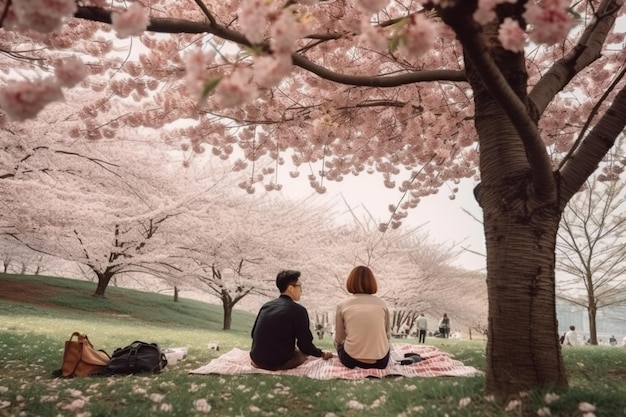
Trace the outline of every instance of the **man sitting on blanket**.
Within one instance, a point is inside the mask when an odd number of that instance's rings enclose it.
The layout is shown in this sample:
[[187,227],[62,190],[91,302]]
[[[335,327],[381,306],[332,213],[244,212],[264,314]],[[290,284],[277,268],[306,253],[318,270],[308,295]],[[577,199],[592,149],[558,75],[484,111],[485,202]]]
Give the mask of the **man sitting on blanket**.
[[[264,304],[258,314],[252,329],[252,347],[250,353],[252,365],[258,368],[269,370],[279,370],[292,369],[304,363],[308,355],[320,357],[327,361],[334,355],[330,352],[324,352],[313,344],[313,336],[310,329],[310,322],[306,308],[296,303],[301,298],[302,285],[299,280],[300,272],[291,270],[280,271],[276,278],[276,285],[281,293],[279,297]],[[297,340],[297,349],[295,348]]]

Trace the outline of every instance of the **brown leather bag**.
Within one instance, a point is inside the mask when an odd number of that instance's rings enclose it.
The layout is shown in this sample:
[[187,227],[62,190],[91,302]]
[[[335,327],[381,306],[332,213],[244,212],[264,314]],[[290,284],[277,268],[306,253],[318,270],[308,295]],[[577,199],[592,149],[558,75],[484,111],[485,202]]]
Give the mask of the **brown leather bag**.
[[[65,347],[61,372],[63,377],[86,376],[103,373],[111,357],[103,350],[95,350],[93,346],[86,335],[75,331],[71,336],[69,340],[65,342]],[[78,340],[73,340],[75,338]]]

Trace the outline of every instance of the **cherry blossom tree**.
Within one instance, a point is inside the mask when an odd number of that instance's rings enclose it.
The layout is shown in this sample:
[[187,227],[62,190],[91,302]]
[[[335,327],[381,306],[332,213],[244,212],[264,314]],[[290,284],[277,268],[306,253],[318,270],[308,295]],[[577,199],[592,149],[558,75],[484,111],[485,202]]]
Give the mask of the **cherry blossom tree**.
[[[5,205],[10,209],[2,219],[0,226],[3,234],[11,237],[32,250],[85,265],[98,277],[94,296],[104,296],[107,286],[113,277],[124,272],[145,271],[147,265],[160,263],[166,254],[159,256],[164,244],[160,234],[162,226],[180,213],[180,201],[172,202],[173,190],[165,185],[173,183],[158,175],[168,172],[162,165],[167,160],[152,148],[150,156],[143,155],[140,164],[135,158],[143,152],[135,144],[116,142],[116,146],[101,142],[77,144],[70,148],[60,140],[50,139],[51,145],[34,153],[27,152],[28,167],[25,163],[0,182]],[[65,159],[52,170],[39,165],[54,161],[60,154]],[[58,135],[64,135],[61,126],[57,125]]]
[[[104,296],[107,286],[114,276],[125,272],[145,271],[145,264],[158,262],[157,257],[152,251],[161,250],[162,242],[154,243],[162,223],[176,214],[168,210],[157,210],[132,216],[120,216],[124,211],[122,207],[114,205],[113,201],[129,203],[129,199],[123,199],[119,194],[106,198],[101,194],[94,198],[79,198],[75,193],[65,192],[46,193],[48,186],[39,187],[20,186],[16,191],[36,195],[35,204],[30,206],[21,205],[19,214],[11,219],[3,219],[12,222],[14,230],[8,233],[21,243],[36,251],[86,265],[97,278],[97,286],[93,296]],[[73,202],[71,207],[62,203],[69,200]],[[39,204],[43,204],[47,207],[43,208]]]
[[587,181],[585,189],[576,195],[564,211],[558,236],[557,251],[557,269],[567,274],[558,280],[559,297],[587,309],[590,334],[590,344],[598,345],[596,319],[598,310],[609,306],[626,304],[626,244],[626,219],[622,208],[626,198],[624,180],[608,179],[604,173]]
[[[345,176],[378,171],[387,187],[396,187],[408,197],[393,212],[392,227],[397,227],[411,207],[446,183],[481,175],[475,194],[484,212],[489,318],[486,391],[505,397],[532,388],[568,385],[558,340],[555,307],[555,241],[561,215],[570,198],[579,190],[620,135],[626,123],[623,34],[614,30],[616,19],[624,13],[622,0],[578,1],[571,5],[565,0],[423,0],[272,1],[180,2],[155,0],[143,7],[117,2],[59,0],[53,8],[35,2],[2,1],[3,45],[17,45],[3,56],[3,69],[19,62],[24,71],[0,91],[0,107],[15,120],[30,118],[76,83],[107,95],[84,113],[71,134],[98,139],[115,119],[117,125],[162,129],[167,140],[182,140],[184,149],[201,153],[207,146],[215,156],[234,159],[235,167],[250,174],[240,185],[251,193],[260,182],[270,191],[280,187],[282,170],[294,177],[308,168],[307,181],[319,192]],[[121,57],[109,28],[129,47],[127,57]],[[93,73],[110,77],[110,82],[90,84],[83,76]],[[260,169],[255,163],[264,154],[276,160],[276,166]],[[120,112],[115,103],[130,98],[134,107]],[[80,55],[85,67],[74,61],[62,65],[70,55]],[[172,130],[174,122],[183,119],[191,123]],[[24,45],[42,45],[48,48],[18,48]]]
[[283,269],[293,269],[301,271],[305,282],[315,289],[314,296],[319,302],[326,304],[328,291],[320,290],[329,286],[326,270],[333,266],[328,257],[318,254],[326,251],[325,245],[331,237],[334,224],[332,207],[327,203],[314,202],[314,198],[293,201],[266,196],[238,197],[231,192],[209,198],[220,200],[217,206],[203,198],[193,201],[194,209],[183,227],[171,231],[176,234],[170,246],[170,256],[175,258],[171,263],[177,265],[180,273],[172,276],[176,282],[205,292],[217,298],[223,306],[223,330],[230,330],[233,308],[247,296],[263,300],[278,296],[275,280],[276,274]]

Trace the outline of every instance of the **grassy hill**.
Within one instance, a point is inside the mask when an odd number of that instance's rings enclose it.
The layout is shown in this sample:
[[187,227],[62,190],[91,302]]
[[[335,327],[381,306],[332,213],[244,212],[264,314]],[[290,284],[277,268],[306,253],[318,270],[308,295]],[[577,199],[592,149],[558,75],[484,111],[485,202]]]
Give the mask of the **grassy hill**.
[[[93,297],[95,283],[77,280],[45,276],[35,276],[0,274],[0,300],[4,300],[0,312],[4,314],[24,314],[29,312],[41,315],[52,315],[56,317],[77,318],[89,314],[100,320],[123,320],[155,325],[162,324],[185,328],[192,328],[219,331],[223,327],[223,311],[221,306],[183,298],[175,302],[171,296],[128,289],[109,287],[105,298]],[[233,313],[232,331],[236,333],[248,332],[254,319],[253,314],[236,310]]]

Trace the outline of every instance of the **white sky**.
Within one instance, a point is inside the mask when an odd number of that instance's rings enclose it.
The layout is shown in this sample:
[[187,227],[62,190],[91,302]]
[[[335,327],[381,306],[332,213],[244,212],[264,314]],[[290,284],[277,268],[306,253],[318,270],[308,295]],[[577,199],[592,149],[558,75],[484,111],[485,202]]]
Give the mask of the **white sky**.
[[[461,267],[474,270],[484,269],[485,257],[469,252],[472,251],[484,254],[484,232],[481,224],[462,210],[468,211],[477,219],[482,220],[482,212],[473,196],[474,180],[465,180],[458,185],[459,190],[454,201],[449,198],[451,193],[447,187],[442,188],[438,194],[424,198],[415,209],[410,210],[403,224],[409,226],[420,226],[430,237],[433,243],[444,243],[471,250],[463,251],[454,263]],[[342,196],[358,214],[366,214],[366,210],[380,222],[387,222],[390,216],[388,205],[398,203],[402,195],[397,189],[390,190],[384,186],[379,176],[363,174],[357,177],[347,175],[341,183],[333,182],[326,183],[328,196]],[[302,178],[294,180],[284,179],[283,184],[283,193],[288,196],[303,197],[313,192]]]

